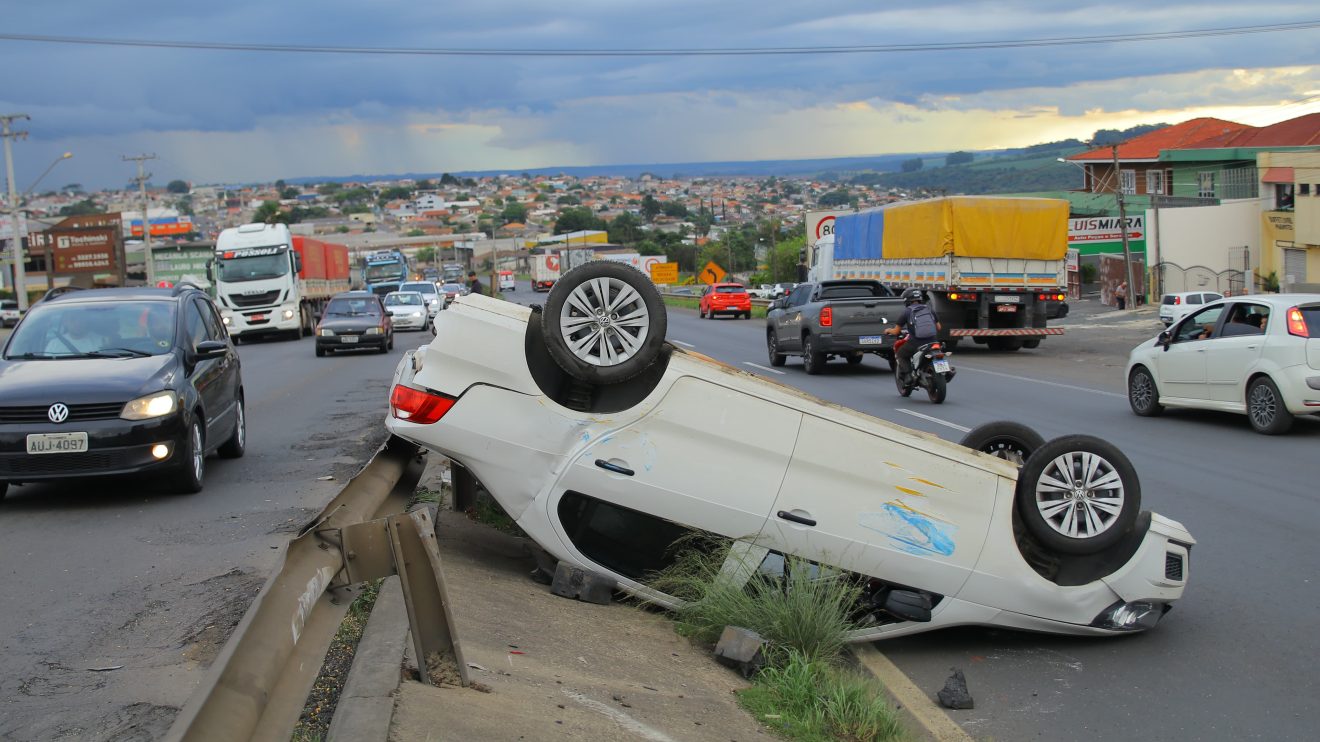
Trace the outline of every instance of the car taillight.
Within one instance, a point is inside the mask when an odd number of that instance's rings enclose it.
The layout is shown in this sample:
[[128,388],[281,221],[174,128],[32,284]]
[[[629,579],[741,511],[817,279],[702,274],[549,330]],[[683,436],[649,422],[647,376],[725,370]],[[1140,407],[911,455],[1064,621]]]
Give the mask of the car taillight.
[[1177,296],[1173,297],[1173,304],[1176,305],[1180,305],[1182,300],[1181,297]]
[[832,326],[832,308],[827,306],[822,309],[820,313],[820,325],[823,327],[828,327]]
[[1287,312],[1287,324],[1288,332],[1292,335],[1306,338],[1310,337],[1309,329],[1304,317],[1298,307],[1292,307]]
[[395,418],[419,424],[431,424],[442,418],[454,404],[456,400],[447,396],[435,394],[401,385],[394,385],[390,399],[391,412]]

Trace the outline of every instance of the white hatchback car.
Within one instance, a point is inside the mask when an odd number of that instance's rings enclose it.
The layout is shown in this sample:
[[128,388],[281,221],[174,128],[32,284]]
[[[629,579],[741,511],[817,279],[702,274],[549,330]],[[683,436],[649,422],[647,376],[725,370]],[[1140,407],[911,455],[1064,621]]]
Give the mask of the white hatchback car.
[[401,284],[399,291],[420,293],[424,297],[428,312],[428,316],[432,318],[444,307],[444,298],[434,282],[426,281],[414,281]]
[[424,297],[421,293],[413,291],[397,291],[387,294],[384,298],[384,306],[391,316],[392,323],[395,330],[406,330],[411,329],[422,330],[426,329],[429,321],[428,309]]
[[593,262],[572,270],[556,282],[543,311],[481,296],[465,296],[437,318],[437,339],[405,357],[396,370],[386,427],[394,434],[435,451],[466,467],[528,535],[556,559],[612,577],[621,590],[671,608],[679,600],[654,588],[656,575],[675,560],[675,547],[713,536],[727,544],[726,565],[742,577],[783,566],[785,554],[811,559],[865,588],[853,640],[862,641],[949,626],[979,624],[1070,634],[1115,635],[1152,628],[1184,591],[1193,539],[1180,523],[1140,510],[1140,486],[1131,464],[1116,447],[1089,436],[1067,436],[1047,442],[1019,424],[993,423],[971,432],[966,447],[867,416],[664,343],[666,313],[660,296],[645,275],[621,263]]
[[1275,434],[1289,431],[1296,415],[1320,414],[1320,294],[1244,295],[1216,301],[1190,314],[1153,339],[1132,349],[1127,366],[1128,395],[1132,411],[1141,416],[1159,415],[1165,407],[1190,407],[1246,414],[1256,432]]
[[1223,298],[1222,294],[1216,292],[1199,291],[1195,292],[1183,292],[1166,294],[1162,297],[1158,314],[1161,321],[1167,326],[1179,320],[1189,312],[1197,310],[1203,305]]

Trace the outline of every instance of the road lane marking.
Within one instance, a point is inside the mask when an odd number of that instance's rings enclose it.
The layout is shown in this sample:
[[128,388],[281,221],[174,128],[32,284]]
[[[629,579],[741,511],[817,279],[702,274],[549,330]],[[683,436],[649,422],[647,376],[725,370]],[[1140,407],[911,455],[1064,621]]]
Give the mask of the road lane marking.
[[911,410],[903,408],[894,408],[899,412],[906,414],[955,429],[965,433],[970,431],[971,428],[960,425],[931,416]]
[[682,341],[676,340],[669,341],[687,348],[694,348],[697,347],[693,344]]
[[940,707],[887,657],[874,648],[873,644],[860,644],[852,646],[852,651],[864,668],[877,678],[889,693],[917,722],[926,731],[930,738],[942,742],[972,742],[973,738],[966,732]]
[[756,363],[744,361],[743,364],[749,366],[768,372],[779,375],[785,375],[785,372],[772,368],[761,365]]
[[1118,393],[1063,383],[1047,381],[1035,378],[999,372],[973,367],[968,367],[960,363],[957,367],[957,371],[969,370],[974,372],[1032,383],[1045,385],[1123,399],[1127,399],[1127,395]]

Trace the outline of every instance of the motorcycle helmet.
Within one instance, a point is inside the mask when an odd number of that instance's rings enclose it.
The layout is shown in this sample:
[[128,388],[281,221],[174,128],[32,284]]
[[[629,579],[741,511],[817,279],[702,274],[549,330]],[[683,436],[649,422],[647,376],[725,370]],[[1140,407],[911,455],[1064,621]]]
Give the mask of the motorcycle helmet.
[[926,303],[925,291],[917,288],[911,288],[904,291],[902,295],[905,306],[909,306],[915,303]]

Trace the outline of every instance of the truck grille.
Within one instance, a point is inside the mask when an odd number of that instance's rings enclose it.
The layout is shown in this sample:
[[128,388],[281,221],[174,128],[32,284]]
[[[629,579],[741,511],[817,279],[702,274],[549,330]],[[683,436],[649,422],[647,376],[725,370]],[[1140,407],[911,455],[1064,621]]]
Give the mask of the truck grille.
[[[126,403],[74,404],[68,405],[69,413],[66,423],[117,419]],[[50,424],[48,413],[50,405],[39,405],[37,406],[14,406],[0,407],[0,424]]]
[[1184,578],[1184,567],[1182,555],[1166,552],[1165,576],[1169,580],[1182,581]]
[[241,308],[245,307],[266,306],[275,304],[280,295],[281,291],[277,289],[259,294],[232,294],[228,295],[228,299],[233,306]]

